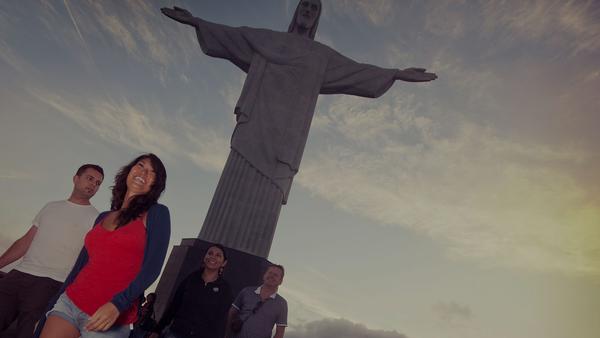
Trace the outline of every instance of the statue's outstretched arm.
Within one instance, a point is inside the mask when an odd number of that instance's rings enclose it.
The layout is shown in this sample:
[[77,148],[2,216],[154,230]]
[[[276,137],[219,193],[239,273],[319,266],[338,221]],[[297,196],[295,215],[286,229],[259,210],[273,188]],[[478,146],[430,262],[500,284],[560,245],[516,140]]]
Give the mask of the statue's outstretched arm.
[[178,22],[195,27],[197,26],[197,18],[193,16],[190,12],[185,9],[176,6],[172,8],[161,8],[161,12],[168,17]]
[[247,34],[253,34],[249,28],[238,28],[210,22],[194,16],[188,11],[182,8],[176,7],[171,8],[161,8],[161,12],[166,16],[178,22],[195,28],[198,41],[203,52],[209,56],[227,59],[244,71],[248,72],[254,53],[253,47],[248,40]]
[[413,82],[420,82],[431,81],[437,78],[437,75],[433,73],[428,73],[422,68],[409,68],[404,70],[389,68],[385,68],[363,63],[359,63],[333,50],[332,49],[328,55],[328,61],[320,91],[321,94],[342,94],[353,95],[371,98],[376,98],[382,95],[398,80]]
[[395,77],[396,80],[400,80],[408,82],[425,82],[432,81],[437,79],[437,74],[433,73],[426,72],[426,68],[407,68],[402,70],[399,69]]

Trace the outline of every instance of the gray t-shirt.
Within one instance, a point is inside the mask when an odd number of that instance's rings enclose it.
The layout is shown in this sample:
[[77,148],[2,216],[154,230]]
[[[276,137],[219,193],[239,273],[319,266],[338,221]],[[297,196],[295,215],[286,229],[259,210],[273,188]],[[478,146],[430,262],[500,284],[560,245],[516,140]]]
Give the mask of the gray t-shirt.
[[260,291],[262,287],[245,287],[239,294],[231,305],[240,311],[240,317],[244,322],[242,329],[235,337],[238,338],[271,338],[272,332],[274,325],[281,326],[287,326],[287,303],[285,299],[276,293],[272,295],[261,304]]

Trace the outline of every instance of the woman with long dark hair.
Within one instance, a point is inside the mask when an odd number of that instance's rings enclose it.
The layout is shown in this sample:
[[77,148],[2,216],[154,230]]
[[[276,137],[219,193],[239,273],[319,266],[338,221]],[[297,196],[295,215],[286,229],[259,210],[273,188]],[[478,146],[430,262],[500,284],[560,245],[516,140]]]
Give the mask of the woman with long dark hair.
[[165,312],[150,336],[150,338],[157,338],[168,325],[164,338],[186,338],[190,337],[201,338],[220,338],[224,337],[227,313],[232,301],[232,296],[230,286],[222,277],[224,268],[227,263],[227,256],[224,247],[218,244],[211,244],[204,255],[202,268],[192,273],[181,282],[172,301],[168,306]]
[[165,167],[159,158],[153,154],[144,154],[120,169],[115,178],[115,183],[112,189],[111,210],[99,214],[94,226],[85,237],[84,246],[71,272],[62,287],[60,296],[49,313],[41,334],[42,338],[99,337],[124,338],[129,336],[129,325],[136,320],[139,300],[146,288],[155,281],[159,274],[167,251],[170,235],[170,217],[168,208],[157,201],[164,190],[167,177]]

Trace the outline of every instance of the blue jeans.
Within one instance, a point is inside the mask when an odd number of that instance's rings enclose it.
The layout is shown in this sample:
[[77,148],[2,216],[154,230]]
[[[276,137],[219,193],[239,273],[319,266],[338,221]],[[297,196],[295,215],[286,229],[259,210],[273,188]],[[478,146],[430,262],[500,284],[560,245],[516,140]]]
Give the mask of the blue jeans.
[[48,317],[52,315],[59,317],[67,321],[77,329],[80,333],[82,338],[128,338],[130,331],[129,325],[113,325],[108,331],[88,331],[84,329],[84,327],[90,317],[90,316],[79,309],[69,298],[65,293],[62,293],[53,308],[47,313]]

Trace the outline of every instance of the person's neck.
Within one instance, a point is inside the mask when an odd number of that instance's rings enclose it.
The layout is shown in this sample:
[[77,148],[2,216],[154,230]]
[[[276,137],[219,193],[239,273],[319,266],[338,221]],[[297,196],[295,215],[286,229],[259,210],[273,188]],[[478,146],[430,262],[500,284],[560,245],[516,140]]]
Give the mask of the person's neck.
[[129,205],[131,201],[135,198],[136,194],[132,193],[128,190],[125,195],[124,200],[122,204],[121,209],[126,209]]
[[69,202],[80,205],[89,205],[91,204],[89,198],[86,198],[78,196],[77,195],[72,193],[68,200]]
[[120,210],[126,209],[130,206],[129,205],[134,198],[140,194],[138,194],[134,193],[129,190],[127,190],[125,194],[124,200],[121,206]]
[[271,286],[264,284],[263,284],[261,288],[261,294],[262,298],[265,298],[270,297],[270,296],[278,291],[278,286]]
[[218,279],[218,271],[216,270],[210,270],[205,268],[202,273],[202,278],[206,284],[207,283],[212,282]]

